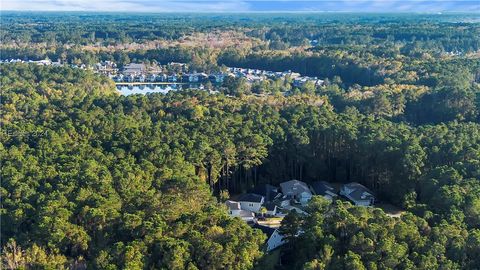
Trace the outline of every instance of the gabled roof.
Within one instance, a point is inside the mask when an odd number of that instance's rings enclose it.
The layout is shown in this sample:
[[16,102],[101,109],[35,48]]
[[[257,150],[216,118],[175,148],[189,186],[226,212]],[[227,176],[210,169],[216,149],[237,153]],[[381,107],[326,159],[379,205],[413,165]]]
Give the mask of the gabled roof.
[[240,204],[237,202],[229,200],[228,199],[225,203],[230,210],[241,210]]
[[131,63],[124,66],[124,72],[140,72],[144,70],[145,70],[145,65],[141,63]]
[[242,218],[253,218],[255,216],[254,212],[247,210],[240,210],[239,215]]
[[298,196],[303,198],[303,197],[307,198],[311,198],[312,197],[312,193],[308,191],[302,191],[301,193],[296,196]]
[[239,196],[238,201],[249,202],[261,203],[263,198],[263,196],[257,194],[251,193],[246,193]]
[[334,187],[329,184],[328,182],[324,181],[316,181],[311,184],[311,185],[316,195],[320,195],[324,196],[326,195],[330,195],[330,194],[326,192],[328,191],[331,193],[335,193],[335,191]]
[[307,184],[301,181],[297,180],[289,180],[291,181],[284,182],[280,184],[282,191],[285,195],[297,195],[303,192],[306,192],[311,193],[309,188]]
[[363,200],[367,200],[374,199],[374,196],[372,191],[371,191],[367,188],[359,183],[353,182],[345,185],[343,186],[345,187],[351,190],[352,190],[348,195],[353,199],[358,201]]
[[271,236],[276,230],[277,229],[255,223],[252,227],[256,229],[262,230],[261,231],[265,234],[266,234],[269,239]]
[[264,196],[266,201],[270,201],[272,200],[279,194],[278,189],[277,187],[268,184],[264,184],[262,185],[258,185],[249,191],[251,193],[257,194],[263,196]]

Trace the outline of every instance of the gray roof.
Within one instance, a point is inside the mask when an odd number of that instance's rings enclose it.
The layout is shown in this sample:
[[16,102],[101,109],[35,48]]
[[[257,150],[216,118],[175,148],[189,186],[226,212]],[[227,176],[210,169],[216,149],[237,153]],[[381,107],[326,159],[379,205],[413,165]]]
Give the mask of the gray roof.
[[358,201],[363,200],[369,200],[374,199],[374,197],[373,192],[361,184],[359,183],[353,182],[345,185],[348,189],[352,189],[353,191],[349,193],[349,196],[354,199]]
[[230,210],[241,210],[240,204],[238,202],[227,200],[225,203]]
[[263,196],[257,194],[251,193],[246,193],[239,196],[238,201],[249,202],[261,203],[263,198]]
[[309,188],[307,184],[301,181],[297,180],[289,180],[291,181],[284,182],[280,184],[282,191],[283,195],[297,195],[303,192],[306,192],[311,193]]
[[367,191],[362,190],[358,189],[349,194],[351,197],[357,201],[366,200],[370,201],[371,199],[375,199],[374,198],[373,194],[372,194]]
[[131,73],[140,73],[144,71],[145,69],[145,65],[141,63],[131,63],[129,64],[124,66],[124,70],[123,72],[128,74]]
[[266,201],[271,201],[279,194],[278,189],[277,187],[268,184],[264,184],[262,185],[258,185],[249,191],[251,193],[257,194],[263,196],[264,196]]
[[145,68],[145,65],[142,63],[130,63],[124,66],[125,69],[130,68],[137,69],[141,69]]
[[240,217],[251,218],[249,217],[254,217],[254,213],[252,211],[246,210],[240,210],[239,215]]
[[269,239],[273,233],[274,233],[276,229],[256,223],[252,226],[253,228],[261,230],[264,234],[266,234]]
[[328,182],[324,181],[316,181],[311,184],[311,185],[316,195],[322,195],[322,196],[326,195],[330,195],[330,194],[326,192],[328,191],[332,193],[336,193],[334,187],[329,184]]

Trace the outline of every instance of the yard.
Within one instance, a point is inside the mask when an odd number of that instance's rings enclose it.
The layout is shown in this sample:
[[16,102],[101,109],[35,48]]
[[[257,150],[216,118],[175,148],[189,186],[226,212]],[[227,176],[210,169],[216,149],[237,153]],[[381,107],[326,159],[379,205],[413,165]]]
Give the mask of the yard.
[[375,204],[374,208],[375,207],[382,209],[388,216],[393,217],[400,217],[405,211],[402,209],[391,204],[385,203],[377,203],[379,204]]
[[283,217],[273,217],[271,218],[265,218],[267,219],[263,221],[259,220],[258,219],[258,224],[271,227],[276,228],[280,227],[281,223],[281,222],[283,219]]

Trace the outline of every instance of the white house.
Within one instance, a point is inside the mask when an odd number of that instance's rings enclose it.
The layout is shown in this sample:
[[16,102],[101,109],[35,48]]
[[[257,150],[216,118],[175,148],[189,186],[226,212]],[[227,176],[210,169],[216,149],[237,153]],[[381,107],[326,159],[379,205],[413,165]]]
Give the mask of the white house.
[[258,224],[256,224],[252,227],[260,230],[267,235],[266,247],[266,251],[268,252],[284,244],[285,242],[282,235],[279,233],[278,229],[265,226]]
[[242,210],[239,202],[232,201],[228,199],[225,203],[228,209],[228,212],[231,217],[238,217],[242,219],[243,221],[247,222],[251,222],[255,221],[255,215],[252,211],[246,210]]
[[260,195],[251,193],[247,193],[239,196],[238,200],[237,200],[240,204],[241,205],[241,209],[246,210],[248,210],[256,213],[260,213],[260,210],[262,206],[265,201],[264,197]]
[[340,191],[340,195],[344,196],[353,202],[355,205],[360,206],[371,206],[375,203],[375,198],[373,194],[369,189],[362,185],[358,183],[354,182],[351,183],[343,185]]

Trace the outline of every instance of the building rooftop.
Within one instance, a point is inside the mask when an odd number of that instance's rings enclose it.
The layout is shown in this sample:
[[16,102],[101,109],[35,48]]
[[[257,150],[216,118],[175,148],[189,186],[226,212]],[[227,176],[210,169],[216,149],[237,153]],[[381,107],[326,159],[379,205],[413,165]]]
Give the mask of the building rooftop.
[[123,73],[126,74],[143,73],[146,69],[145,65],[141,63],[131,63],[126,65],[125,65],[123,69]]
[[265,234],[266,234],[268,238],[274,233],[276,229],[274,228],[273,228],[255,223],[252,227],[256,229],[262,230],[261,231]]
[[251,193],[246,193],[244,194],[243,194],[238,197],[238,201],[249,202],[254,202],[258,203],[262,202],[263,196],[257,194]]
[[251,218],[255,217],[255,216],[254,212],[247,210],[240,210],[239,215],[242,218]]
[[228,199],[225,203],[230,210],[241,210],[240,203],[233,201],[229,200]]
[[352,182],[352,183],[345,184],[344,186],[349,189],[353,191],[349,193],[349,196],[356,200],[369,200],[374,198],[373,192],[371,191],[366,187],[361,184],[356,182]]
[[278,189],[277,187],[268,184],[264,184],[262,185],[258,185],[249,191],[251,193],[257,194],[263,196],[264,196],[266,201],[270,201],[276,198],[277,195],[279,194]]
[[311,184],[312,188],[316,195],[323,195],[321,196],[328,195],[332,195],[326,192],[335,193],[336,193],[334,187],[329,184],[328,182],[324,181],[316,181]]
[[284,182],[280,184],[282,191],[285,195],[297,195],[303,192],[306,192],[311,193],[309,188],[307,184],[301,181],[297,180],[289,180],[291,181]]

